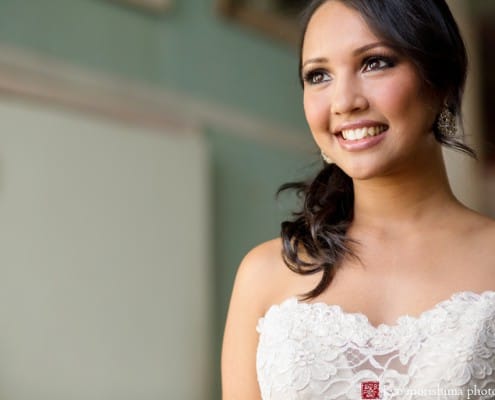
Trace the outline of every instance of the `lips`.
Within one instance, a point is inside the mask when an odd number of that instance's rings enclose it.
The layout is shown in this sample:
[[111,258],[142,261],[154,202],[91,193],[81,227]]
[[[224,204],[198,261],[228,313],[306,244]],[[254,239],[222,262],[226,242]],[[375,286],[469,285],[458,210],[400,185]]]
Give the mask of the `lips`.
[[343,129],[340,133],[345,141],[349,141],[360,140],[366,137],[373,137],[379,135],[389,128],[385,125],[379,125],[375,126],[363,127]]
[[384,124],[378,123],[371,121],[362,121],[360,122],[343,126],[334,132],[342,149],[351,152],[358,152],[370,149],[382,142],[388,132],[389,126]]

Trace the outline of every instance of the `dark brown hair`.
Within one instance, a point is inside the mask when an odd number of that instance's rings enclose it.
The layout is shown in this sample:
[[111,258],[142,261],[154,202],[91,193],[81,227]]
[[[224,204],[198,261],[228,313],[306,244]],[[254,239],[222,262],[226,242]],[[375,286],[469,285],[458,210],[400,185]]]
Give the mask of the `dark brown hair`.
[[[462,132],[461,104],[466,78],[468,61],[465,46],[457,25],[446,2],[441,0],[312,0],[304,11],[302,20],[303,26],[300,49],[299,76],[302,84],[301,57],[305,34],[311,17],[320,6],[328,1],[338,1],[360,13],[374,33],[414,63],[420,76],[428,87],[445,98],[447,107],[457,118]],[[346,234],[353,219],[354,203],[354,192],[352,179],[348,176],[335,164],[325,164],[313,179],[307,181],[286,183],[278,189],[277,195],[286,190],[295,190],[303,203],[301,209],[292,213],[293,219],[282,223],[281,228],[281,235],[283,242],[283,259],[287,266],[294,272],[305,275],[323,272],[321,280],[316,287],[305,295],[306,299],[314,298],[320,294],[329,286],[339,265],[346,256],[356,256],[352,249],[352,244]],[[443,134],[435,125],[432,132],[439,143],[476,157],[474,151],[457,138]]]

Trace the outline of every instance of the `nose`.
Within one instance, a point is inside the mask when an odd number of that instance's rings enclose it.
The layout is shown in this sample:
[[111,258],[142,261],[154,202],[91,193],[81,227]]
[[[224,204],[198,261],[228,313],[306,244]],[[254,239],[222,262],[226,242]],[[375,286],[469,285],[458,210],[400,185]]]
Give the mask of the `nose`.
[[369,106],[368,101],[359,82],[351,76],[343,76],[334,79],[331,96],[330,110],[333,115],[342,115],[349,114],[364,110]]

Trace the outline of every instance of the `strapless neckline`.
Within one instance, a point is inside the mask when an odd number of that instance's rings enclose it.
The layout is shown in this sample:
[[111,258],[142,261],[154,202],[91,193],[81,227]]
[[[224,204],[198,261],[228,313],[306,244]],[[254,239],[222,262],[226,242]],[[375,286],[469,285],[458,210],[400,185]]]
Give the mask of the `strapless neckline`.
[[[311,400],[315,399],[340,400],[362,400],[363,385],[373,384],[378,391],[382,400],[420,400],[424,398],[434,398],[438,400],[485,400],[494,396],[481,393],[468,396],[469,391],[478,388],[495,392],[495,290],[480,291],[465,290],[456,292],[416,316],[400,315],[394,324],[382,323],[374,327],[364,313],[345,311],[340,305],[321,302],[310,302],[300,301],[293,296],[276,305],[272,305],[259,320],[256,329],[259,335],[256,359],[257,376],[263,400]],[[418,392],[432,391],[436,396],[421,397]],[[447,396],[443,389],[450,391]]]
[[258,323],[262,321],[270,311],[284,306],[285,304],[292,303],[298,307],[302,307],[313,310],[320,309],[334,312],[338,314],[344,319],[353,319],[356,323],[364,325],[368,329],[375,331],[388,331],[400,328],[405,323],[414,323],[416,324],[447,306],[458,301],[474,301],[488,297],[493,297],[495,300],[495,290],[486,290],[482,292],[478,292],[471,290],[464,290],[460,291],[456,291],[447,298],[438,302],[431,307],[425,310],[416,316],[405,314],[398,316],[393,324],[381,323],[377,325],[372,324],[366,314],[359,312],[351,312],[345,311],[339,304],[331,304],[323,302],[307,302],[299,300],[296,296],[291,296],[279,303],[270,306],[262,317],[259,318]]

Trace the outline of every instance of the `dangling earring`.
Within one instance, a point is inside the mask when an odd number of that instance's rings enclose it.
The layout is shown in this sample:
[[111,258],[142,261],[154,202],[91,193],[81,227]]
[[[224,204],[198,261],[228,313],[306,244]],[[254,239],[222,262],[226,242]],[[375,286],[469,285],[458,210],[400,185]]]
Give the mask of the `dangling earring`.
[[445,104],[437,118],[437,123],[436,121],[437,128],[440,134],[444,136],[451,136],[449,137],[455,136],[457,132],[456,119],[455,115],[450,110]]
[[323,150],[321,150],[321,155],[322,157],[325,162],[325,163],[330,164],[334,162],[325,154]]

